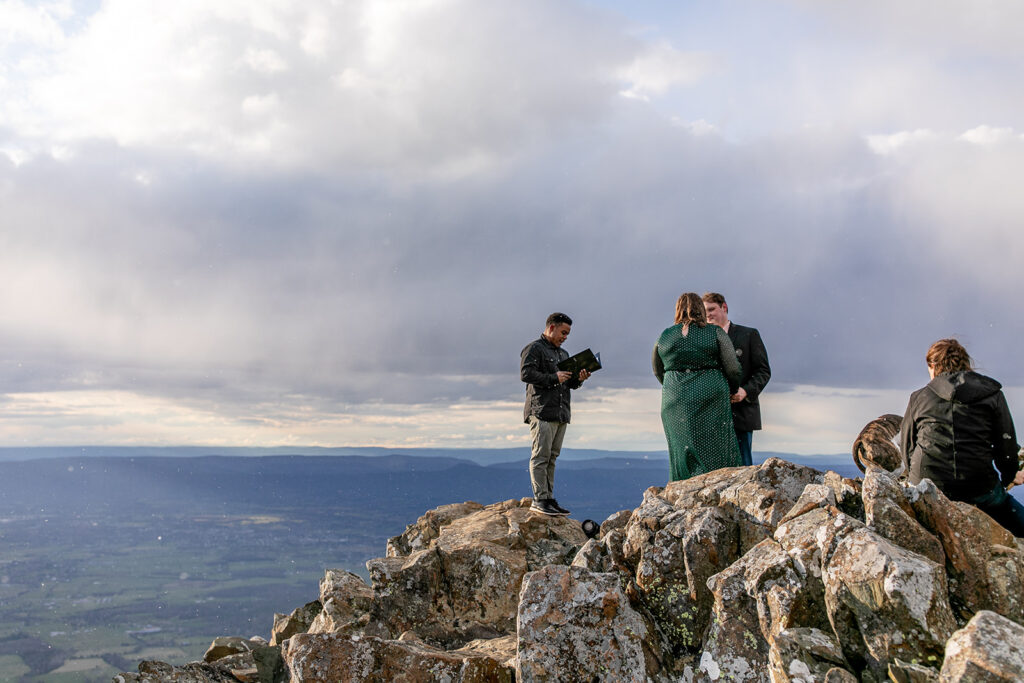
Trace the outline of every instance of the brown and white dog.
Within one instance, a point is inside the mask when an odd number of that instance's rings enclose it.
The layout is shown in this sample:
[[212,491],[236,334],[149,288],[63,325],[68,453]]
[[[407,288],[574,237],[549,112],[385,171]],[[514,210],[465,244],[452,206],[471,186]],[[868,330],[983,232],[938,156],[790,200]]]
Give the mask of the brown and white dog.
[[899,415],[891,414],[885,414],[869,422],[861,431],[853,444],[852,453],[855,463],[862,472],[866,472],[868,462],[887,471],[894,476],[899,476],[903,474],[906,468],[899,448],[894,444],[893,440],[899,433],[901,426],[902,419]]

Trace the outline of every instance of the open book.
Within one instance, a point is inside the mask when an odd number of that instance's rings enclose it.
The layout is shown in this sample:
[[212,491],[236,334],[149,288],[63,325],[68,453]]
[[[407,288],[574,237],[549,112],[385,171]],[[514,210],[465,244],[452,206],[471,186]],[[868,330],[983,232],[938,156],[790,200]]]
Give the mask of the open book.
[[588,348],[562,361],[557,364],[558,369],[564,371],[569,371],[573,373],[573,379],[577,379],[581,370],[586,370],[592,373],[602,368],[600,357],[600,353],[595,354]]

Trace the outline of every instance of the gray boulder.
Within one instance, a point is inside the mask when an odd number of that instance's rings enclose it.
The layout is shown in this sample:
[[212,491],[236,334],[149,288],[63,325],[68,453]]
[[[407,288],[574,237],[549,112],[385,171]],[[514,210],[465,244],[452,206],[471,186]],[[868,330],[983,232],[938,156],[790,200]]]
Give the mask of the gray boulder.
[[954,633],[946,645],[945,658],[939,680],[943,683],[1007,683],[1024,681],[1024,626],[990,611],[981,611],[976,614],[964,628]]
[[961,623],[965,623],[977,612],[985,610],[993,611],[1019,623],[1024,622],[1024,552],[1012,535],[978,508],[965,503],[951,501],[937,489],[930,480],[926,480],[908,490],[912,508],[918,521],[941,542],[946,561],[945,566],[949,581],[950,601]]
[[863,484],[863,496],[865,511],[865,520],[868,526],[897,545],[927,557],[941,566],[945,565],[946,559],[941,541],[917,521],[913,508],[908,499],[904,488],[889,474],[873,466],[869,466]]
[[214,639],[204,655],[203,661],[209,663],[234,655],[250,653],[257,648],[267,646],[267,641],[259,637],[255,637],[248,639],[240,637],[219,637]]
[[[319,633],[335,633],[356,630],[365,632],[370,625],[374,596],[373,590],[359,576],[347,571],[336,569],[328,569],[320,582],[320,608],[307,628],[288,633],[288,637],[300,632]],[[381,628],[371,633],[378,636]]]
[[568,565],[587,540],[578,523],[565,517],[549,517],[530,510],[531,499],[522,499],[477,508],[467,503],[458,509],[467,514],[457,518],[451,509],[434,527],[420,519],[423,530],[414,535],[412,541],[391,544],[392,550],[419,543],[416,539],[429,538],[426,547],[408,554],[370,560],[367,564],[373,589],[373,613],[375,619],[386,626],[392,637],[411,630],[432,644],[452,648],[474,639],[496,637],[514,632],[519,588],[526,572],[554,563]]
[[628,682],[642,683],[660,677],[662,644],[653,625],[632,608],[614,573],[594,573],[582,568],[552,565],[527,574],[520,591],[517,620],[518,648],[516,663],[516,680],[522,683],[553,680]]
[[487,653],[478,645],[448,651],[434,647],[411,635],[395,640],[386,640],[370,636],[329,634],[298,634],[291,639],[285,656],[293,683],[422,683],[429,681],[447,681],[451,683],[512,683],[514,670],[508,663],[508,643],[504,653]]
[[829,673],[837,669],[845,670],[848,665],[840,647],[831,632],[826,632],[813,628],[798,628],[780,630],[772,639],[769,655],[769,661],[771,672],[770,679],[775,683],[815,683],[825,680]]
[[831,623],[849,661],[856,669],[867,668],[879,679],[885,678],[890,661],[897,658],[938,669],[941,664],[945,643],[957,626],[948,599],[948,590],[944,568],[923,556],[897,546],[868,528],[857,528],[843,537],[827,560],[823,577],[825,588],[825,603]]
[[271,634],[270,645],[277,645],[295,634],[308,631],[315,618],[322,610],[322,605],[319,599],[294,610],[289,614],[275,614]]

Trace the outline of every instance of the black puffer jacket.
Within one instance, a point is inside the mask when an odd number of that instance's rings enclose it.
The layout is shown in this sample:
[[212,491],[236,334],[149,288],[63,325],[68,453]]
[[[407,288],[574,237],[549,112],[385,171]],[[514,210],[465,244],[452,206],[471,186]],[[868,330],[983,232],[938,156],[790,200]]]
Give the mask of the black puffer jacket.
[[939,374],[926,386],[912,394],[901,427],[902,454],[909,464],[910,480],[915,484],[925,478],[930,479],[948,496],[955,500],[969,500],[992,491],[997,484],[1009,485],[1018,469],[1017,454],[1018,449],[1013,422],[1000,383],[991,378],[972,371]]
[[557,363],[570,357],[568,353],[543,337],[527,345],[521,352],[521,380],[527,384],[524,411],[524,422],[528,422],[531,415],[543,421],[569,423],[571,418],[570,399],[570,390],[580,387],[581,382],[571,379],[562,383],[558,382]]

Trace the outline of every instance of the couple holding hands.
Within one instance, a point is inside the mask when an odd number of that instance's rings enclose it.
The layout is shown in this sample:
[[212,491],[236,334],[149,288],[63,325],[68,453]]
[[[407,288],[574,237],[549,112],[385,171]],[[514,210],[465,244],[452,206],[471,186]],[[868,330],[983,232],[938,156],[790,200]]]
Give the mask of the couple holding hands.
[[677,299],[674,324],[662,332],[652,352],[652,364],[655,375],[663,386],[661,412],[669,450],[671,481],[680,480],[721,468],[752,464],[752,431],[762,429],[758,396],[770,379],[771,372],[765,347],[757,329],[732,323],[728,317],[728,306],[722,294],[686,292]]

